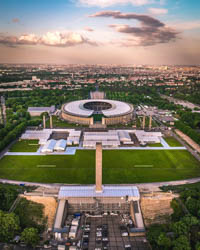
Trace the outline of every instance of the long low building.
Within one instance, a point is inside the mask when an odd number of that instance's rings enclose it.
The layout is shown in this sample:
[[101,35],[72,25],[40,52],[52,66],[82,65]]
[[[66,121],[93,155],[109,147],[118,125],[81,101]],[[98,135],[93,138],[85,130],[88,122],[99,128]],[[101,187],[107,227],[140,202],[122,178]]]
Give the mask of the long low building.
[[137,130],[136,129],[135,134],[138,140],[141,144],[152,143],[160,143],[160,138],[162,137],[162,133],[160,132],[146,132],[143,130]]
[[104,99],[103,100],[99,99],[93,99],[91,100],[82,100],[70,102],[63,105],[61,114],[62,118],[68,121],[69,122],[81,124],[88,124],[92,125],[93,124],[95,119],[95,115],[97,115],[101,121],[102,124],[108,124],[106,125],[112,124],[127,123],[131,121],[133,117],[133,106],[130,104],[124,102]]
[[97,143],[99,143],[100,142],[104,148],[115,148],[119,147],[121,143],[123,144],[132,145],[135,143],[132,141],[128,131],[124,130],[109,130],[106,132],[84,132],[83,135],[83,147],[86,148],[95,148]]
[[55,112],[55,106],[53,105],[54,106],[46,107],[29,107],[27,111],[28,111],[31,116],[39,116],[43,113],[46,112],[50,114]]
[[75,144],[73,145],[78,145],[80,141],[81,132],[80,130],[70,129],[45,129],[41,130],[27,130],[22,134],[21,139],[24,140],[31,140],[35,139],[39,140],[39,144],[41,145],[45,145],[52,135],[52,133],[63,133],[67,135],[68,135],[68,142],[69,140],[71,144],[68,145],[70,145]]

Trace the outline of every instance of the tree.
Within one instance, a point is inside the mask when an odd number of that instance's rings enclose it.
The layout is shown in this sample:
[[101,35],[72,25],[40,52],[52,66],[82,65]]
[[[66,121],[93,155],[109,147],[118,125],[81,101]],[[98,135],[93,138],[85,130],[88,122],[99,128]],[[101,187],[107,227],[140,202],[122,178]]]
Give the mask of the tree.
[[187,208],[192,215],[197,215],[198,212],[200,208],[200,201],[196,199],[192,198],[189,197],[186,202],[185,204]]
[[183,217],[181,221],[185,223],[188,227],[194,226],[199,224],[199,222],[197,218],[193,216],[189,215],[186,215],[188,216]]
[[191,250],[190,243],[187,237],[183,235],[182,235],[172,242],[174,243],[174,245],[173,250]]
[[173,213],[171,216],[173,221],[179,221],[179,220],[183,215],[184,217],[184,213],[182,208],[176,199],[174,199],[172,200],[170,205],[174,212]]
[[180,221],[176,222],[172,224],[172,228],[173,232],[178,236],[181,235],[188,235],[189,228],[188,225],[186,225],[183,221]]
[[171,241],[170,238],[167,237],[165,233],[161,233],[158,238],[157,243],[158,245],[163,247],[163,249],[170,249],[171,245]]
[[200,250],[200,242],[197,242],[195,246],[195,250]]
[[12,239],[13,239],[16,233],[19,232],[20,228],[19,223],[19,217],[14,214],[15,213],[10,213],[4,212],[0,210],[0,241],[4,242],[8,242]]
[[21,235],[21,241],[25,242],[28,245],[34,247],[38,244],[40,238],[39,237],[38,230],[35,228],[31,228],[33,227],[29,228],[24,229],[24,230]]
[[154,225],[151,225],[147,233],[147,238],[150,243],[152,247],[152,249],[160,249],[159,245],[158,247],[158,242],[157,242],[160,235],[165,231],[166,227],[165,225],[156,224],[152,224]]

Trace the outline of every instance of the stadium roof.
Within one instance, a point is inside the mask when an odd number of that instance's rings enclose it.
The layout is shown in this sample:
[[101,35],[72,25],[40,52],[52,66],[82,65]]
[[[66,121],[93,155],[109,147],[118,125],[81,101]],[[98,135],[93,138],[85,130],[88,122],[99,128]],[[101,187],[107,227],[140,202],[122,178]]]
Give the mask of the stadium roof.
[[102,110],[103,115],[107,117],[117,116],[126,114],[132,111],[133,109],[133,107],[129,104],[124,102],[111,100],[103,99],[93,99],[89,100],[82,100],[70,102],[64,105],[63,107],[63,111],[72,115],[79,116],[88,117],[92,115],[94,111],[94,110],[85,109],[84,104],[92,102],[101,102],[106,103],[104,102],[111,104],[112,107],[110,109]]

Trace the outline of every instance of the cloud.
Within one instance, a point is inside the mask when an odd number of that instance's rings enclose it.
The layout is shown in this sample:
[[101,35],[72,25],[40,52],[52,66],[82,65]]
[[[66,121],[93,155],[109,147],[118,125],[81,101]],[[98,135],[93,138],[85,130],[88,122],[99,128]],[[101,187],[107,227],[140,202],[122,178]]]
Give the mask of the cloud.
[[23,34],[25,35],[21,35],[17,40],[18,44],[24,44],[35,45],[39,42],[39,38],[35,35],[33,34]]
[[177,33],[170,28],[166,27],[164,28],[146,27],[132,27],[128,25],[111,25],[109,26],[113,28],[117,31],[123,33],[130,34],[134,36],[134,40],[133,38],[129,39],[126,39],[125,42],[122,42],[122,45],[125,45],[127,41],[130,47],[131,45],[131,41],[134,41],[132,45],[133,46],[137,45],[140,46],[150,46],[161,43],[167,43],[172,40],[176,40]]
[[130,19],[134,19],[140,21],[142,25],[147,26],[161,27],[165,25],[157,19],[154,18],[146,15],[137,14],[133,13],[122,13],[119,11],[101,11],[89,16],[90,17],[112,17],[116,19],[125,19],[129,20]]
[[85,27],[84,30],[86,31],[93,32],[95,30],[89,27]]
[[20,21],[20,19],[18,18],[13,18],[12,21],[14,23],[19,23]]
[[47,32],[41,39],[41,43],[45,45],[52,46],[56,46],[63,47],[72,46],[84,43],[88,43],[88,40],[81,35],[81,34],[73,32],[67,32],[63,33],[59,32]]
[[103,8],[108,7],[114,5],[121,4],[119,5],[131,4],[136,6],[140,6],[149,4],[153,2],[153,0],[79,0],[79,3],[83,5],[91,7],[89,6],[95,6]]
[[80,34],[76,32],[61,32],[55,31],[57,32],[48,32],[42,36],[40,37],[33,34],[25,34],[18,37],[16,36],[8,36],[0,35],[0,44],[3,44],[11,47],[15,47],[18,45],[40,45],[62,47],[66,47],[73,46],[81,44],[85,44],[96,45],[98,44],[92,41]]
[[155,45],[161,43],[167,43],[171,41],[173,41],[177,39],[178,32],[172,28],[168,27],[163,23],[157,19],[149,16],[147,15],[141,15],[133,13],[131,13],[125,14],[118,11],[101,11],[103,12],[98,12],[92,15],[89,16],[92,17],[111,17],[115,19],[125,19],[129,20],[131,19],[139,21],[139,26],[122,25],[118,24],[112,24],[108,26],[112,28],[117,32],[127,34],[132,36],[128,38],[121,42],[121,45],[128,46],[137,46],[135,45],[142,46],[150,46]]
[[149,8],[148,11],[150,14],[157,15],[163,15],[168,13],[168,10],[164,8]]

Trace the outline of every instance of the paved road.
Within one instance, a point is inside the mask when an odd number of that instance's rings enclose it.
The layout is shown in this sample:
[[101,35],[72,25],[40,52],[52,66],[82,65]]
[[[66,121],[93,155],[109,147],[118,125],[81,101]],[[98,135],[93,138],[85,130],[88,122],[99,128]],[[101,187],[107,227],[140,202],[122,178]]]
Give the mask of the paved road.
[[174,103],[177,104],[182,105],[184,107],[191,108],[189,109],[194,109],[196,106],[196,108],[200,108],[200,105],[194,104],[190,102],[184,100],[173,98],[175,97],[166,96],[168,95],[161,95],[163,94],[159,95],[164,99],[168,99],[169,101]]
[[[174,185],[192,184],[193,183],[200,182],[200,177],[196,177],[198,178],[194,178],[185,180],[172,181],[164,182],[144,183],[140,183],[126,184],[116,184],[112,186],[118,185],[116,186],[131,186],[135,185],[136,186],[140,189],[144,189],[148,191],[152,191],[159,190],[159,187],[163,186]],[[24,184],[27,186],[35,186],[42,187],[47,189],[51,189],[60,188],[61,186],[65,186],[80,185],[81,187],[81,184],[65,184],[59,183],[49,184],[45,184],[33,182],[13,181],[15,180],[0,179],[0,183],[5,183],[18,185],[23,183]],[[88,185],[86,186],[90,186],[92,185]],[[106,185],[109,186],[111,185]],[[93,184],[92,186],[94,186]]]

